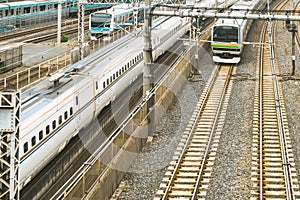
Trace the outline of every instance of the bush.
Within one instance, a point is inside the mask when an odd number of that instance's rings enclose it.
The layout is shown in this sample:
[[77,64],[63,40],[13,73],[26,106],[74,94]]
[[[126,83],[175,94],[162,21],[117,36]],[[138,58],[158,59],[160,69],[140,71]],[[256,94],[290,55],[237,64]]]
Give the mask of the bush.
[[68,42],[68,36],[66,35],[62,35],[61,38],[61,42]]

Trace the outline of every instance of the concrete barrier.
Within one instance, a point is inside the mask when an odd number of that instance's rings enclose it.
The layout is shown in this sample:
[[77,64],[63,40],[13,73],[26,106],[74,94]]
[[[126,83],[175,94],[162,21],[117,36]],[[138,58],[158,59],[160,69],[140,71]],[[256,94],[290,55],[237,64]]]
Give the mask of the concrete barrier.
[[[128,170],[139,152],[147,141],[148,133],[147,123],[144,119],[145,113],[145,108],[142,108],[133,118],[133,119],[113,141],[113,142],[87,172],[83,177],[70,191],[65,197],[65,199],[83,199],[81,198],[90,199],[109,199],[112,195],[125,174]],[[157,125],[165,114],[159,107],[162,106],[166,109],[171,105],[175,96],[180,90],[182,86],[186,81],[191,69],[191,65],[189,61],[191,55],[189,50],[182,59],[177,64],[157,89],[155,95],[155,105],[153,110],[155,115],[154,125]]]

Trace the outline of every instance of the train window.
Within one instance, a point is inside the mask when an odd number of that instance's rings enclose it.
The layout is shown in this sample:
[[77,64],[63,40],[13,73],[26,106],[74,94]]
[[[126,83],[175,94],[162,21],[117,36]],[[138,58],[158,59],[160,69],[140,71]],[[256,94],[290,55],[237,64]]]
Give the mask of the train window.
[[109,79],[107,79],[107,85],[109,85]]
[[70,110],[70,115],[73,115],[73,107],[71,107]]
[[113,75],[113,80],[115,80],[115,76],[116,77],[114,73]]
[[25,142],[23,146],[24,152],[25,154],[28,150],[28,142],[27,142],[26,143]]
[[124,71],[124,67],[122,67],[122,73],[124,73],[125,69]]
[[104,81],[103,83],[103,87],[104,89],[106,85]]
[[24,14],[26,14],[30,13],[30,7],[25,7],[24,10]]
[[116,77],[120,76],[119,75],[118,70],[116,73]]
[[58,119],[59,126],[62,122],[62,115],[60,115]]
[[78,97],[77,95],[75,99],[76,101],[76,105],[78,105]]
[[46,134],[47,136],[50,132],[50,126],[48,124],[46,127]]
[[52,123],[52,129],[54,130],[56,127],[56,121],[55,119]]
[[68,116],[67,110],[64,114],[64,118],[65,120],[69,117]]
[[45,11],[46,10],[46,6],[45,5],[41,5],[40,7],[40,11]]
[[112,81],[112,76],[110,76],[110,84]]
[[33,146],[36,144],[36,137],[34,135],[31,140],[32,147]]
[[96,90],[98,90],[98,82],[96,80],[95,84],[96,82]]
[[43,138],[43,133],[42,129],[39,133],[39,140],[42,140]]
[[122,71],[123,70],[119,69],[119,75],[121,75]]

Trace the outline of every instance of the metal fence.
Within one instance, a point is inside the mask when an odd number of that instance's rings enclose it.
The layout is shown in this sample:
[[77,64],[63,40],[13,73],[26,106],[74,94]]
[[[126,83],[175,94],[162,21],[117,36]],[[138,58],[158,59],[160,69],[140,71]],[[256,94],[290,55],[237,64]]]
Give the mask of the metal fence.
[[[12,16],[1,18],[0,19],[0,27],[5,28],[7,28],[7,31],[9,31],[13,28],[11,27],[18,28],[26,28],[31,27],[42,24],[51,23],[56,23],[57,21],[57,11],[53,10],[53,11],[44,12],[24,15],[22,16]],[[62,20],[65,20],[69,17],[69,13],[66,11],[64,12],[62,12]]]
[[[48,60],[41,63],[28,68],[15,74],[6,77],[0,81],[0,90],[7,89],[14,89],[18,90],[28,86],[37,82],[46,77],[47,75],[52,74],[73,64],[71,60],[71,51],[69,51],[64,54]],[[107,45],[122,37],[128,33],[132,32],[132,27],[128,26],[124,30],[120,30],[113,33],[109,36],[110,40],[106,40],[102,38],[98,39],[97,41],[93,41],[89,42],[90,53],[94,52]]]

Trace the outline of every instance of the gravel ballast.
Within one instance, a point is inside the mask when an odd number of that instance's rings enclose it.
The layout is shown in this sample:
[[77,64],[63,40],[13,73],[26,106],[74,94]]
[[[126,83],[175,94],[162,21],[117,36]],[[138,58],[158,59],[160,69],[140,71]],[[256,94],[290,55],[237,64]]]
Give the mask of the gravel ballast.
[[[256,74],[257,58],[259,47],[254,45],[245,46],[241,61],[233,74],[233,84],[222,135],[221,136],[212,176],[206,198],[211,200],[220,199],[249,199],[251,195],[251,169],[252,147],[252,127]],[[167,115],[162,121],[154,137],[153,142],[147,143],[137,158],[129,172],[123,179],[117,193],[112,199],[153,199],[154,196],[164,175],[168,164],[171,160],[175,150],[192,112],[211,73],[214,65],[211,60],[211,55],[206,54],[209,50],[204,54],[204,59],[200,60],[199,68],[202,72],[201,81],[195,82],[188,81],[177,96],[177,100],[173,104],[167,111]],[[300,81],[291,80],[281,82],[285,99],[285,102],[297,171],[300,175],[300,144],[300,127],[298,126],[300,119],[300,101],[299,99],[300,91],[299,87]],[[287,33],[281,27],[277,27],[280,31],[280,43],[276,43],[277,47],[276,53],[278,62],[280,67],[280,76],[290,73],[291,69],[290,54],[291,50],[290,45],[291,34]],[[259,33],[264,21],[255,21],[248,35],[247,41],[254,42],[259,42]],[[283,49],[281,45],[282,43],[287,44]],[[296,60],[300,59],[298,54]]]

